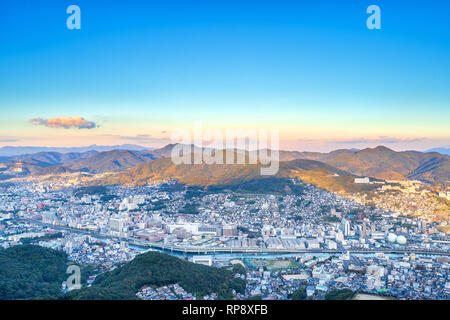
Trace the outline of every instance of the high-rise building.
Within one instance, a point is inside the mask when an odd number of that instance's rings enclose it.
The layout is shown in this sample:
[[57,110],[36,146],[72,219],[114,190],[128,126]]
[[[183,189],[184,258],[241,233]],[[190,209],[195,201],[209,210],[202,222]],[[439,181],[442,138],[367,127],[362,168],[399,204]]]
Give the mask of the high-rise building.
[[427,225],[426,221],[422,220],[420,220],[419,223],[419,228],[420,232],[425,233],[426,233],[427,229]]
[[344,218],[341,221],[341,229],[344,235],[345,236],[349,236],[350,234],[350,230],[351,226],[350,225],[350,221],[349,221]]
[[363,223],[361,227],[361,237],[365,238],[366,236],[367,238],[367,229],[366,222],[363,222]]
[[127,219],[124,217],[117,216],[119,217],[114,217],[109,220],[109,224],[110,230],[111,235],[120,236],[126,236],[127,234],[128,226]]

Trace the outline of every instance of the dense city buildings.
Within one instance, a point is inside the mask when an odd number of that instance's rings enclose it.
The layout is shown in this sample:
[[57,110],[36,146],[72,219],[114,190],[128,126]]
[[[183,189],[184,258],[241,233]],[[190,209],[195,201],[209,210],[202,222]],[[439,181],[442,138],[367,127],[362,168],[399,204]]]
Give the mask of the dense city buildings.
[[[322,299],[335,290],[349,289],[357,293],[406,299],[448,299],[450,294],[449,269],[449,241],[446,233],[441,231],[439,222],[397,212],[381,206],[367,206],[349,196],[345,197],[296,180],[291,180],[302,191],[289,194],[258,194],[227,191],[211,191],[203,187],[187,187],[172,181],[140,187],[56,187],[54,182],[25,182],[3,185],[0,192],[0,245],[5,248],[24,243],[31,243],[66,252],[74,264],[96,266],[96,272],[89,275],[88,281],[93,282],[97,274],[115,268],[117,263],[129,261],[147,250],[158,250],[199,264],[220,267],[242,266],[243,271],[235,274],[248,282],[245,293],[234,293],[235,299],[246,299],[257,296],[266,299],[290,299],[295,289],[305,288],[307,296],[312,299]],[[147,287],[136,293],[139,299],[215,299],[215,296],[197,297],[175,284],[157,288]]]

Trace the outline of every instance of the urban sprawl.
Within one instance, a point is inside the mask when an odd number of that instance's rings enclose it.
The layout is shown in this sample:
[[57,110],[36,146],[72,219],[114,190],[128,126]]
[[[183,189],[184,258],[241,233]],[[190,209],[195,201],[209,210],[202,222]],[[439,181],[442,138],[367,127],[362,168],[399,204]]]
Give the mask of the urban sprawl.
[[[232,191],[210,192],[204,187],[186,187],[173,181],[139,187],[57,187],[52,181],[17,182],[0,187],[0,247],[7,248],[34,239],[38,245],[66,252],[74,264],[98,266],[102,271],[112,270],[118,262],[131,261],[135,256],[148,250],[158,250],[193,262],[217,267],[240,265],[245,272],[234,275],[248,280],[245,294],[234,292],[235,299],[246,299],[259,296],[263,299],[288,299],[295,290],[302,287],[310,299],[323,299],[329,291],[347,288],[362,295],[401,299],[450,299],[449,256],[450,242],[436,221],[418,216],[411,216],[408,211],[414,203],[409,196],[401,203],[402,196],[381,195],[376,206],[366,206],[364,197],[344,197],[309,184],[292,180],[296,184],[303,184],[303,191],[299,194],[240,194]],[[185,291],[178,283],[159,288],[145,287],[135,295],[142,299],[216,299],[216,295],[197,297]],[[88,285],[94,281],[96,273],[88,277]],[[388,204],[394,200],[397,210]]]

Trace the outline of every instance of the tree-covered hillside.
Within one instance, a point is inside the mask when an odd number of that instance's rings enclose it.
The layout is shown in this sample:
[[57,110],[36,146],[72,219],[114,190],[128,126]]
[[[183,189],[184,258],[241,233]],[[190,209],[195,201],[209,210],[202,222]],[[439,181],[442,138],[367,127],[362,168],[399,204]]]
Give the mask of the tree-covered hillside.
[[217,293],[219,297],[224,299],[233,297],[231,293],[233,289],[242,293],[245,289],[245,281],[239,278],[234,278],[233,273],[225,269],[221,269],[192,263],[169,255],[157,252],[148,252],[137,256],[132,262],[126,263],[112,271],[99,275],[91,287],[73,291],[67,294],[65,298],[87,300],[96,299],[137,299],[136,294],[143,286],[151,286],[158,287],[177,283],[186,290],[200,297],[210,293]]
[[[61,291],[62,282],[66,281],[69,275],[65,273],[68,265],[67,255],[63,252],[34,245],[21,245],[0,250],[0,300],[29,299],[68,299],[91,300],[138,299],[136,293],[144,286],[152,286],[157,287],[177,283],[189,292],[193,293],[200,298],[207,294],[216,293],[221,299],[232,298],[232,289],[243,293],[245,289],[245,281],[234,277],[234,273],[225,269],[212,267],[196,264],[160,252],[149,252],[139,255],[133,260],[118,266],[115,270],[98,275],[92,287],[87,287],[64,294]],[[81,270],[82,283],[85,283],[87,276],[93,273],[85,271],[87,267],[80,266]]]
[[66,280],[67,257],[65,253],[58,251],[33,245],[22,245],[0,250],[0,299],[4,300],[21,299],[55,299],[60,293],[62,282]]

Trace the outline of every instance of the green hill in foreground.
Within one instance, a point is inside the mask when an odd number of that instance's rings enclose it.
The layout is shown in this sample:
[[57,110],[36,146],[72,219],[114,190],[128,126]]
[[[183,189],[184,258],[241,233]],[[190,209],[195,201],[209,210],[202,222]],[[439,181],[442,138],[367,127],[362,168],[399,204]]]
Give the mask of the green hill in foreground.
[[33,245],[22,245],[0,250],[0,300],[27,299],[55,299],[60,293],[62,282],[66,280],[67,257],[65,253],[51,249]]
[[[239,292],[245,291],[245,281],[239,278],[235,278],[233,273],[225,269],[212,267],[196,264],[160,252],[148,252],[137,256],[132,261],[125,263],[113,270],[99,275],[92,286],[72,291],[66,294],[61,293],[61,284],[70,276],[65,272],[68,265],[67,255],[63,252],[34,245],[20,245],[5,249],[0,249],[0,300],[59,299],[94,300],[137,299],[136,293],[144,286],[160,287],[166,285],[177,283],[186,290],[196,295],[200,298],[207,294],[217,293],[220,299],[231,299],[233,289]],[[89,274],[81,265],[82,284]]]
[[232,272],[225,269],[212,267],[196,264],[165,254],[151,251],[140,255],[130,262],[126,263],[112,271],[99,275],[91,287],[73,291],[67,294],[66,298],[72,299],[89,300],[99,299],[104,300],[127,299],[137,299],[136,294],[142,287],[147,286],[159,287],[177,283],[185,289],[199,297],[212,293],[217,293],[220,299],[232,299],[232,289],[243,293],[245,289],[245,281],[239,278],[235,278]]

